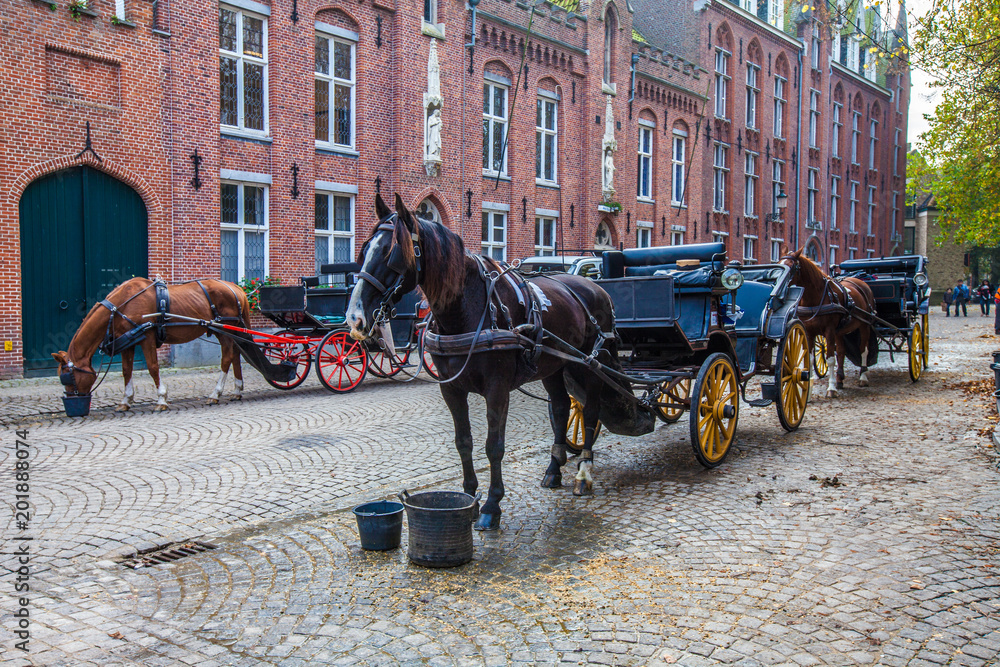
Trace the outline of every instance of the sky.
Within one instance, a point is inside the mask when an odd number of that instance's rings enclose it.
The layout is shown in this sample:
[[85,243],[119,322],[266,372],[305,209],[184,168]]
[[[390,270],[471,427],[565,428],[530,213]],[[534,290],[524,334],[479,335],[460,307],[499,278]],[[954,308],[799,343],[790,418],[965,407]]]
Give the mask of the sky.
[[[918,69],[911,69],[911,91],[908,124],[908,141],[912,144],[916,144],[919,134],[928,129],[928,124],[923,116],[932,112],[939,96],[939,91],[929,86],[929,78],[926,73]],[[916,30],[915,17],[922,16],[931,8],[931,0],[906,0],[908,19],[908,30],[911,40]]]

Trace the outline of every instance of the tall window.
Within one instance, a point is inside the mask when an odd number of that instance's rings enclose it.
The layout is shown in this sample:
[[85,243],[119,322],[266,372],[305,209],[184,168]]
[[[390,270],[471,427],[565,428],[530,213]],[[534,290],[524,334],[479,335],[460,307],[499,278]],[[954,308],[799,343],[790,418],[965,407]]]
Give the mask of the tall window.
[[682,231],[675,230],[671,232],[671,245],[684,245],[684,232]]
[[508,87],[489,82],[484,84],[483,129],[483,169],[484,173],[506,175],[507,158],[504,149],[504,142],[507,130],[508,117],[507,110],[507,99]]
[[685,181],[686,141],[687,133],[674,128],[671,166],[672,170],[672,194],[671,199],[673,205],[682,205],[684,201]]
[[714,157],[713,166],[714,172],[713,195],[713,209],[716,211],[722,211],[726,210],[726,200],[725,195],[727,174],[729,170],[727,166],[727,159],[728,147],[722,144],[716,143],[714,149]]
[[603,81],[610,85],[613,81],[613,55],[615,51],[615,33],[617,29],[617,24],[615,14],[609,9],[605,16],[604,55],[604,64]]
[[651,199],[651,192],[653,137],[653,129],[649,127],[640,125],[639,129],[638,140],[637,192],[637,197],[641,199]]
[[[637,248],[648,248],[652,246],[652,230],[651,226],[637,226]],[[652,225],[652,223],[648,223],[648,225]]]
[[745,157],[745,200],[744,215],[750,217],[756,217],[757,213],[756,208],[756,196],[757,182],[759,175],[757,169],[758,155],[746,150]]
[[432,25],[437,23],[437,0],[424,0],[423,11],[423,21]]
[[873,234],[875,210],[876,201],[875,194],[876,189],[875,186],[869,186],[868,190],[867,215],[867,233],[869,236]]
[[833,121],[831,141],[831,148],[833,157],[840,157],[840,141],[842,126],[841,114],[842,112],[842,105],[835,102],[833,106]]
[[858,72],[860,61],[860,41],[858,37],[852,36],[848,38],[847,53],[847,60],[846,65],[851,71]]
[[772,194],[771,209],[772,213],[778,213],[778,196],[784,189],[784,162],[779,160],[774,160],[772,164]]
[[728,118],[727,107],[728,88],[730,79],[728,72],[728,62],[731,54],[725,50],[717,49],[715,60],[715,116],[721,118]]
[[266,19],[240,10],[220,7],[219,12],[220,87],[220,123],[225,126],[264,133],[267,123],[267,23]]
[[852,126],[851,149],[851,158],[852,164],[859,164],[858,157],[858,151],[860,139],[860,133],[861,113],[856,111],[852,115]]
[[840,29],[835,23],[832,27],[830,60],[832,61],[841,62],[841,38]]
[[493,210],[483,210],[482,215],[482,254],[502,261],[506,259],[506,231],[507,213]]
[[874,120],[870,120],[869,153],[868,169],[876,169],[877,134],[878,121]]
[[817,221],[816,213],[816,209],[818,197],[818,187],[817,183],[819,174],[818,170],[809,168],[807,180],[807,222],[814,225]]
[[836,251],[838,246],[831,246],[830,249],[829,259],[829,263],[831,271],[836,264],[837,260],[837,255]]
[[551,256],[555,254],[556,244],[556,218],[552,217],[536,217],[535,224],[535,237],[534,250],[536,256]]
[[784,26],[784,0],[768,0],[768,22],[772,25],[782,30]]
[[820,112],[819,111],[819,104],[820,92],[811,89],[810,94],[809,138],[809,146],[813,148],[818,148],[818,132]]
[[355,125],[355,44],[350,41],[335,38],[322,34],[317,34],[315,40],[315,137],[317,142],[350,148],[354,147]]
[[552,183],[556,182],[557,130],[557,101],[546,98],[538,98],[536,109],[536,180]]
[[786,79],[782,77],[776,76],[774,84],[774,136],[780,138],[784,137],[784,114],[786,102],[785,94],[786,83]]
[[747,61],[746,90],[746,126],[749,128],[757,128],[757,103],[760,91],[758,84],[758,80],[760,68],[756,65]]
[[340,194],[316,193],[314,210],[315,242],[315,271],[318,276],[322,264],[331,263],[342,263],[354,261],[354,199],[352,195]]
[[851,181],[850,186],[850,200],[849,223],[849,231],[853,233],[856,232],[857,206],[858,206],[858,182],[854,181]]
[[770,261],[773,263],[778,263],[781,258],[781,247],[782,239],[773,239],[771,242]]
[[268,221],[267,188],[262,185],[223,182],[221,186],[220,215],[221,236],[220,240],[221,278],[236,283],[243,278],[265,278],[267,270]]
[[830,221],[830,229],[836,229],[838,225],[838,220],[840,197],[840,183],[841,179],[837,176],[832,176],[831,181]]
[[893,175],[898,175],[900,144],[900,138],[901,130],[897,128],[894,134],[893,157]]
[[811,40],[810,44],[811,56],[811,64],[813,70],[820,70],[820,40],[819,27],[818,23],[813,23],[811,30]]
[[744,236],[743,261],[746,264],[754,263],[756,260],[756,252],[757,238],[753,236]]

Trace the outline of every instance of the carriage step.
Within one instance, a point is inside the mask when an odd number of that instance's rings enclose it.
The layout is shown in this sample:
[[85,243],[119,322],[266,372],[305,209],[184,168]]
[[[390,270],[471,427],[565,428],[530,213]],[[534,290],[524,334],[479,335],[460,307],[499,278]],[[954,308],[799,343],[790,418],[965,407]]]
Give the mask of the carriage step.
[[775,382],[763,382],[762,380],[761,385],[762,398],[758,400],[765,401],[764,405],[757,407],[764,407],[777,398],[777,387]]
[[758,399],[754,399],[746,401],[747,404],[753,407],[768,407],[773,403],[773,399],[762,398]]

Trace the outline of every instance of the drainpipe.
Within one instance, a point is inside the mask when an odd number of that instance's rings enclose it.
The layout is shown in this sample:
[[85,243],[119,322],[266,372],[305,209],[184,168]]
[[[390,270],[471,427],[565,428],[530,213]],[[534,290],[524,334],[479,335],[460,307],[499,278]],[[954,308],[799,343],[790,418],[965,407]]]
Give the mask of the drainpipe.
[[800,217],[800,181],[801,165],[803,158],[801,151],[802,117],[802,96],[803,74],[803,49],[799,47],[797,56],[798,64],[798,103],[797,115],[798,119],[797,128],[796,151],[797,158],[795,165],[795,211],[794,248],[799,250],[800,246],[799,239]]

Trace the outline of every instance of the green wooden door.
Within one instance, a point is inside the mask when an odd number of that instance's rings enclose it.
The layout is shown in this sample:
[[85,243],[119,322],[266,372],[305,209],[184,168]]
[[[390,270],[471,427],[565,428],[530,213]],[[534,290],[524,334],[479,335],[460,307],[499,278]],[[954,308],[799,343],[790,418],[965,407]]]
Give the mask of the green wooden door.
[[[22,309],[25,376],[51,374],[56,367],[50,353],[67,349],[72,336],[91,307],[117,285],[134,276],[146,276],[148,269],[147,211],[139,195],[129,186],[102,172],[86,167],[76,167],[51,174],[31,183],[22,196],[19,207],[22,257]],[[95,364],[104,360],[95,357]]]

